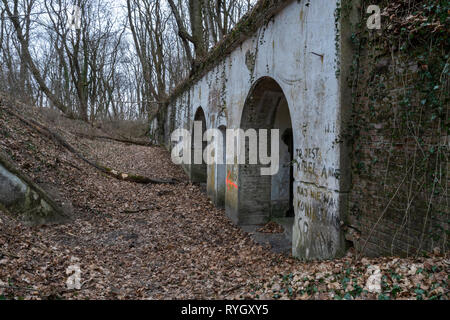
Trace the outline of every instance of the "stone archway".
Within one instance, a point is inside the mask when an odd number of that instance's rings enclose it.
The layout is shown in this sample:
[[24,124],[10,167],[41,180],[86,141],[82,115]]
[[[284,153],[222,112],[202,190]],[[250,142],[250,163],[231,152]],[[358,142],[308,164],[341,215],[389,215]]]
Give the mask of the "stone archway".
[[[291,217],[294,215],[293,208],[293,172],[292,168],[293,148],[292,122],[287,100],[281,88],[275,80],[265,76],[257,81],[248,95],[242,114],[240,128],[244,130],[255,129],[259,140],[259,129],[279,129],[279,157],[280,161],[278,173],[272,176],[262,176],[260,170],[263,166],[258,159],[258,164],[248,164],[249,144],[249,139],[246,138],[245,148],[247,160],[245,164],[239,165],[238,188],[238,208],[235,219],[241,225],[263,224],[270,219],[277,218]],[[272,152],[269,142],[268,153]]]
[[[206,130],[206,119],[205,114],[201,106],[196,111],[194,118],[194,122],[196,121],[201,122],[201,137],[195,137],[195,126],[193,123],[191,135],[192,136],[191,143],[191,159],[192,157],[190,172],[190,181],[197,183],[207,183],[207,165],[203,158],[203,152],[207,146],[207,142],[203,141],[203,136]],[[202,148],[202,152],[201,163],[195,163],[195,150],[194,146],[196,141],[201,141]]]

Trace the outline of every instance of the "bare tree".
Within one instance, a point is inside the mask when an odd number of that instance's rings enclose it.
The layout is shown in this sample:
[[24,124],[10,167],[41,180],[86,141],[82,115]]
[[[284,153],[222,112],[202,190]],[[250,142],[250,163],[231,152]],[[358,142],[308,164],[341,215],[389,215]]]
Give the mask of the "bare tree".
[[137,55],[142,69],[145,82],[143,88],[138,92],[146,99],[148,110],[157,108],[157,104],[164,101],[167,95],[166,86],[167,76],[166,78],[167,62],[165,58],[166,46],[166,42],[164,37],[169,14],[163,12],[159,1],[151,0],[145,0],[141,1],[133,0],[127,0],[128,20]]
[[[175,18],[178,29],[178,34],[182,41],[188,61],[192,63],[192,55],[189,43],[194,46],[195,54],[195,58],[202,58],[207,52],[210,47],[213,46],[229,33],[240,17],[252,7],[252,0],[192,0],[187,0],[187,8],[189,17],[189,21],[183,18],[183,14],[186,9],[181,0],[179,0],[177,6],[173,0],[168,0],[172,12]],[[190,25],[191,34],[188,32],[186,25]]]
[[[29,51],[29,42],[23,32],[22,26],[19,20],[18,0],[13,1],[14,6],[12,12],[7,1],[8,0],[2,0],[6,12],[15,29],[17,37],[20,43],[21,47],[21,58],[24,62],[28,66],[36,81],[39,85],[40,90],[42,90],[53,104],[55,106],[63,112],[67,110],[66,106],[62,104],[46,85],[45,81],[35,63]],[[23,19],[29,19],[30,15],[25,15]],[[31,7],[33,3],[32,1],[29,5]],[[30,22],[24,23],[26,24]]]
[[[91,122],[97,119],[127,119],[143,118],[154,113],[166,100],[171,90],[195,69],[195,61],[202,57],[229,32],[236,22],[251,6],[252,0],[169,0],[168,5],[158,0],[127,0],[125,7],[119,7],[117,12],[111,8],[112,0],[2,0],[0,10],[0,90],[28,102],[56,108],[68,115]],[[75,30],[68,28],[68,15],[74,3],[81,9],[81,27]]]

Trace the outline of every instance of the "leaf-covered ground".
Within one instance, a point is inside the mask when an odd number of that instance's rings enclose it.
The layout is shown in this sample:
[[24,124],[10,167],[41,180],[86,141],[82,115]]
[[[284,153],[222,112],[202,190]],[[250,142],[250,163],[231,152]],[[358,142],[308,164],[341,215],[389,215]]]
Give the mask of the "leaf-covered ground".
[[[82,130],[84,125],[61,117],[45,118],[39,110],[16,105],[16,110],[26,117],[32,117],[52,128],[87,157],[118,170],[158,178],[176,178],[181,182],[174,185],[144,185],[118,180],[103,174],[82,162],[56,143],[40,135],[0,109],[0,149],[8,153],[23,170],[73,212],[71,222],[65,225],[28,228],[21,225],[0,210],[0,299],[229,299],[417,299],[448,299],[448,274],[450,261],[445,254],[440,253],[420,258],[398,258],[356,259],[350,252],[346,258],[330,261],[305,263],[283,255],[273,253],[269,249],[254,242],[251,237],[229,221],[223,210],[215,208],[199,187],[189,183],[182,170],[171,163],[169,153],[162,148],[131,145],[101,139],[93,140],[79,138],[70,132]],[[81,270],[81,289],[67,289],[68,267],[77,263]]]

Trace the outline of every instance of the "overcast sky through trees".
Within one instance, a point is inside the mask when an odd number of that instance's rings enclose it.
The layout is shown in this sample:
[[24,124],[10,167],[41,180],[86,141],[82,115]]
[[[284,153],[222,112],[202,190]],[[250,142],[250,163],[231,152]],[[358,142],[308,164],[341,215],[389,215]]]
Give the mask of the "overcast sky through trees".
[[[0,91],[30,104],[56,108],[70,116],[88,121],[102,118],[119,119],[146,118],[156,110],[180,81],[189,75],[194,59],[203,54],[224,37],[241,17],[253,6],[256,0],[161,0],[105,0],[0,0],[1,21],[0,32]],[[75,5],[81,8],[81,25],[79,30],[68,29],[68,19]]]

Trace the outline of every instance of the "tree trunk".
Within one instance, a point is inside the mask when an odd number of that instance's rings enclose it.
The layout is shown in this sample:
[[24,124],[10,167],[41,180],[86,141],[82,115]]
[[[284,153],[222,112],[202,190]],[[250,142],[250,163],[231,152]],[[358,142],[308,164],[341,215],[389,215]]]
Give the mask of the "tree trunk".
[[196,57],[197,59],[203,57],[206,53],[205,38],[205,34],[203,24],[203,14],[202,16],[203,8],[203,4],[202,0],[189,0],[189,10],[191,23],[192,37],[195,50]]
[[59,109],[64,113],[68,112],[66,106],[62,104],[46,85],[44,80],[41,75],[39,70],[34,63],[28,48],[27,43],[24,37],[20,23],[17,17],[13,15],[13,14],[9,8],[7,0],[2,0],[9,18],[13,24],[19,41],[22,47],[23,57],[40,88],[46,95],[51,102]]

